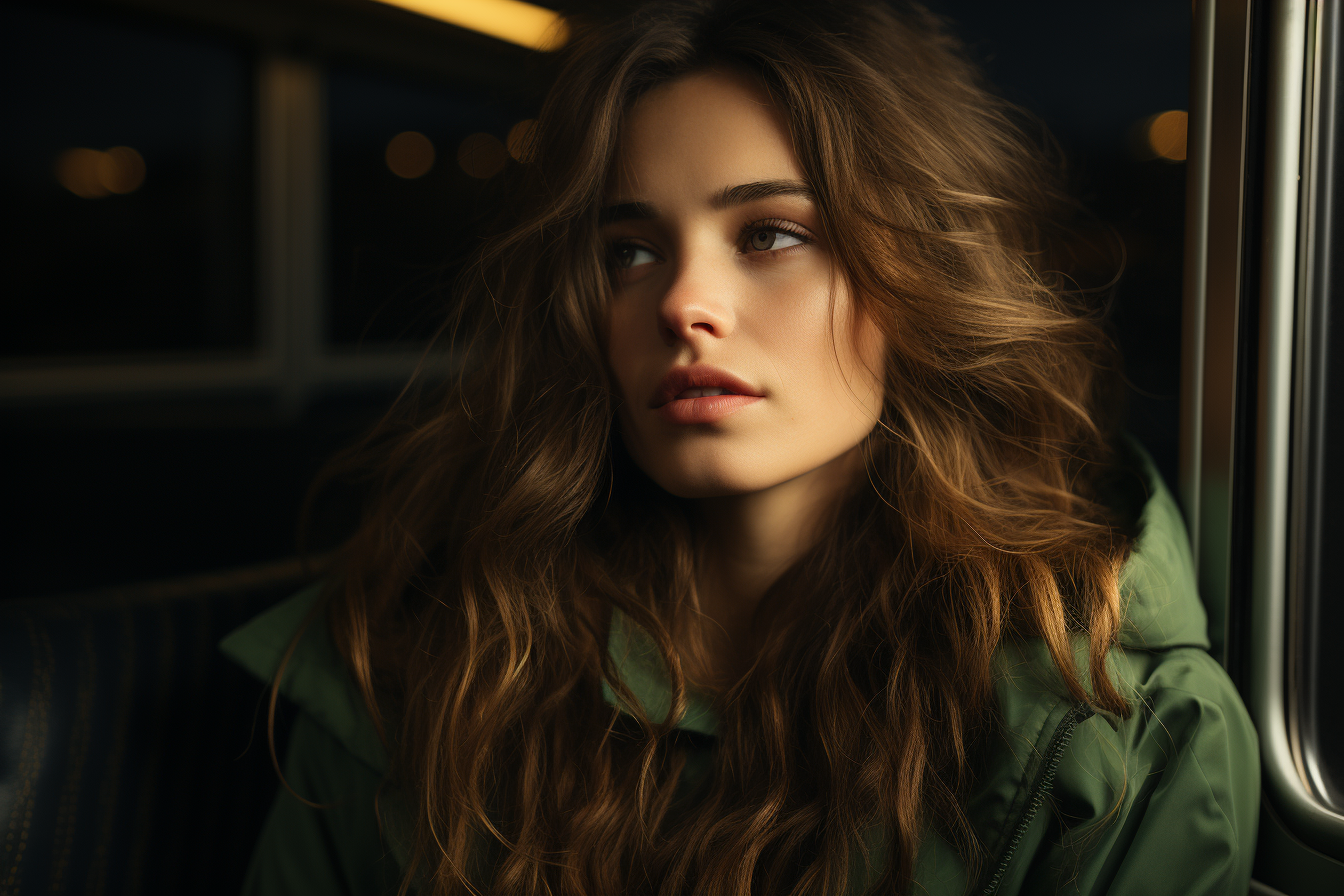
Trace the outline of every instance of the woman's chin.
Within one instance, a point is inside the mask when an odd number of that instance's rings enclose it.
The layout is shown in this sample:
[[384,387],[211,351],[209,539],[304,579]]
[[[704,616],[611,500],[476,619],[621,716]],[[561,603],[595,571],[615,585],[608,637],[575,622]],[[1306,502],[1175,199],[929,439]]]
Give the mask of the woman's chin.
[[727,464],[723,463],[686,465],[676,464],[657,465],[652,469],[642,466],[653,481],[672,495],[685,499],[706,499],[739,496],[763,492],[797,477],[801,471],[793,470],[775,471],[769,464],[758,462]]
[[707,476],[654,476],[654,481],[666,491],[677,497],[690,500],[726,497],[746,494],[761,490],[761,486],[740,482],[731,477]]
[[674,496],[685,499],[702,499],[726,497],[747,494],[768,488],[775,483],[759,476],[752,476],[745,470],[723,469],[719,467],[698,466],[693,468],[677,468],[645,469],[655,483]]

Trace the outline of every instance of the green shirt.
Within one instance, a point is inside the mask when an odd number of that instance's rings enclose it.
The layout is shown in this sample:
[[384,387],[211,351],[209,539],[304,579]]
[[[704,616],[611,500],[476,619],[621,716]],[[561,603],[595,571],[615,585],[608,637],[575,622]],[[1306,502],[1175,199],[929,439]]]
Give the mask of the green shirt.
[[[997,693],[1004,725],[966,809],[988,856],[974,882],[952,847],[932,833],[917,858],[916,883],[933,896],[980,892],[989,894],[1094,893],[1188,896],[1247,893],[1258,822],[1259,772],[1257,738],[1239,696],[1222,668],[1209,656],[1205,613],[1198,596],[1179,509],[1147,460],[1148,496],[1140,518],[1141,534],[1121,576],[1125,621],[1120,648],[1110,657],[1116,679],[1135,707],[1129,719],[1106,718],[1067,698],[1043,643],[1004,644],[999,650]],[[375,794],[387,768],[387,755],[323,625],[310,625],[291,660],[281,689],[299,708],[285,762],[286,778],[298,794],[331,808],[313,809],[282,789],[264,826],[245,883],[246,894],[368,894],[393,892],[401,880],[409,818],[395,793],[382,795],[383,825],[374,811]],[[319,592],[313,587],[271,609],[227,637],[221,646],[229,656],[267,681]],[[624,680],[654,718],[661,719],[670,708],[669,688],[654,650],[640,629],[617,618],[608,644]],[[694,699],[679,726],[712,735],[717,725],[710,705]],[[869,872],[856,864],[849,889],[862,893]],[[706,768],[705,756],[687,765]]]

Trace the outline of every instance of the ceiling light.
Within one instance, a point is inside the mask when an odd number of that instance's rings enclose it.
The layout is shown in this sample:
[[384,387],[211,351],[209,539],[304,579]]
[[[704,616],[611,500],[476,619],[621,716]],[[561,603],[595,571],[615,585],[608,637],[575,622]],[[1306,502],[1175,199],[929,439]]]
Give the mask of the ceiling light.
[[568,39],[569,29],[565,18],[555,11],[517,0],[379,0],[385,3],[471,30],[533,49],[548,51],[559,49]]

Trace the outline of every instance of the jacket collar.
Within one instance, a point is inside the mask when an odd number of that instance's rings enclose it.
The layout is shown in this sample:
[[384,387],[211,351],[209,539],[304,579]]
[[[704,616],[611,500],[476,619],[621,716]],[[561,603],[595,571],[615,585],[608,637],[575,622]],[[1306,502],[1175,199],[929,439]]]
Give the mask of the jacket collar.
[[304,632],[287,663],[280,691],[334,736],[359,760],[381,774],[388,770],[387,754],[360,695],[316,610],[323,588],[322,583],[315,583],[267,610],[225,637],[218,646],[225,655],[265,683],[273,680],[294,634],[302,628]]
[[[666,720],[672,707],[672,689],[661,657],[651,637],[641,628],[618,610],[613,610],[608,651],[623,682],[640,704],[650,721],[659,725]],[[712,736],[716,732],[717,718],[709,697],[689,687],[686,692],[687,704],[685,712],[675,727]],[[604,679],[603,692],[607,702],[626,712],[631,712],[631,708],[623,704]]]

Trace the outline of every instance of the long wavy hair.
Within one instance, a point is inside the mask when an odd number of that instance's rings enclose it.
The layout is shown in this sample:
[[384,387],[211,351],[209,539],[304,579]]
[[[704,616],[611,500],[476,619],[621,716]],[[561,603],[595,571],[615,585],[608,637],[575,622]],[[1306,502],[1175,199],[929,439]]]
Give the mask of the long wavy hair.
[[[974,863],[979,845],[963,811],[979,751],[995,728],[993,655],[1005,637],[1043,639],[1071,698],[1124,716],[1129,710],[1103,663],[1121,624],[1118,575],[1130,543],[1097,495],[1111,461],[1117,360],[1090,295],[1061,272],[1063,198],[1047,137],[991,92],[941,21],[913,3],[708,1],[655,4],[577,34],[539,116],[526,159],[505,173],[504,211],[462,282],[459,308],[448,331],[462,368],[433,400],[400,404],[347,460],[374,475],[363,523],[344,548],[324,607],[329,628],[393,757],[389,781],[410,811],[408,887],[423,893],[843,893],[858,855],[869,857],[875,892],[907,892],[922,838],[937,831]],[[861,312],[885,334],[885,402],[879,423],[862,445],[866,472],[838,502],[820,540],[772,586],[754,623],[754,660],[742,679],[711,698],[719,717],[707,786],[678,791],[689,747],[674,725],[688,703],[684,664],[696,629],[699,538],[688,504],[661,491],[631,462],[612,423],[617,399],[601,338],[610,282],[597,214],[627,110],[650,87],[716,64],[752,74],[780,109],[838,265]],[[641,626],[661,655],[674,700],[670,716],[652,720],[623,682],[606,648],[615,612]],[[603,698],[604,683],[628,706],[622,713]],[[878,831],[885,860],[863,846]]]

